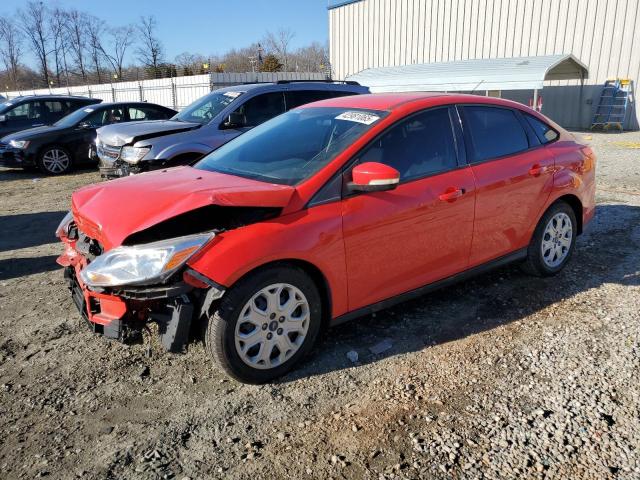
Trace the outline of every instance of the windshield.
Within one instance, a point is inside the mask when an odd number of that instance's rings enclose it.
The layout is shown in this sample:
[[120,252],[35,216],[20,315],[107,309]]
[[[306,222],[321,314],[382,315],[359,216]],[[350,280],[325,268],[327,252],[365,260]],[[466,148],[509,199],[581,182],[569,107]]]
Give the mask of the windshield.
[[74,126],[94,111],[94,109],[90,107],[87,107],[76,110],[54,123],[55,126],[66,127],[70,127]]
[[246,177],[272,183],[294,185],[310,177],[326,165],[384,116],[386,112],[360,110],[331,107],[317,107],[294,110],[274,118],[253,129],[211,153],[196,164],[195,168]]
[[232,91],[220,93],[212,93],[194,102],[188,106],[172,118],[178,120],[186,122],[207,123],[220,113],[223,109],[240,96],[244,92]]

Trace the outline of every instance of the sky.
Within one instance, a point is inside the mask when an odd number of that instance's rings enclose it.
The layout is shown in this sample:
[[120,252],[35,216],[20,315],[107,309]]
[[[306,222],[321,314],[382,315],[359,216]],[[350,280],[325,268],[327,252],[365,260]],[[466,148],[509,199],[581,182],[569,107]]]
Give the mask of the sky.
[[[103,19],[112,26],[134,23],[143,15],[155,15],[158,25],[158,35],[165,47],[167,60],[172,61],[176,55],[186,51],[205,55],[222,53],[234,47],[243,47],[261,39],[267,31],[276,31],[281,28],[290,28],[296,33],[292,41],[292,48],[306,45],[314,41],[325,43],[328,37],[328,23],[327,0],[101,0],[44,0],[48,6],[72,7],[85,11]],[[0,0],[0,15],[7,15],[24,6],[27,0]]]

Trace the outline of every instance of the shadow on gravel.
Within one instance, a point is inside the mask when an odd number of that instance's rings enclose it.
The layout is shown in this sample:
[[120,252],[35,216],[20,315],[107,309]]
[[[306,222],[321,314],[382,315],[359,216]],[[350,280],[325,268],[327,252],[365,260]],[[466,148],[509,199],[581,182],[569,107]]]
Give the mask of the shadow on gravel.
[[[521,272],[517,265],[508,266],[476,278],[379,312],[374,316],[366,316],[330,330],[316,347],[310,359],[279,382],[286,383],[307,377],[378,361],[384,358],[424,349],[434,345],[456,340],[520,320],[558,302],[606,283],[629,285],[640,285],[640,207],[619,204],[598,206],[596,218],[578,240],[576,250],[568,266],[558,276],[547,278],[531,277]],[[383,342],[392,347],[377,355],[368,350],[375,346],[382,346]],[[583,307],[585,315],[592,315],[598,306],[592,303]],[[356,364],[352,363],[345,354],[355,350],[360,358]]]
[[6,280],[48,271],[57,270],[60,268],[56,261],[57,255],[47,255],[49,256],[20,258],[13,258],[0,260],[0,280]]
[[56,242],[55,230],[67,212],[63,211],[52,211],[46,212],[0,216],[0,251],[7,251],[43,245]]

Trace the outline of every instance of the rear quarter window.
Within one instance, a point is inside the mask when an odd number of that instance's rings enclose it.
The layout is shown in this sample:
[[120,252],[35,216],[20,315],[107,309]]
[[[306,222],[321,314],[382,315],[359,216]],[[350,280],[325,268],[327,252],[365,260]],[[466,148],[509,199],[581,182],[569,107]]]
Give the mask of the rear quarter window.
[[517,117],[515,112],[507,108],[480,106],[463,106],[466,128],[471,144],[474,162],[482,161],[514,154],[529,149],[529,144],[526,133]]
[[523,115],[527,121],[534,131],[540,142],[544,144],[549,143],[555,140],[559,137],[559,134],[548,125],[546,123],[531,115],[523,113]]

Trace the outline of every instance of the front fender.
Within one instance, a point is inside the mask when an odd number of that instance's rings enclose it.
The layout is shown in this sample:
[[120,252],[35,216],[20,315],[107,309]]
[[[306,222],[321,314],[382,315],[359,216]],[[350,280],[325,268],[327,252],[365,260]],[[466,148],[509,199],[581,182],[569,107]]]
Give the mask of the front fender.
[[188,266],[224,287],[232,287],[235,282],[252,271],[266,264],[278,261],[297,260],[311,264],[324,275],[330,293],[333,318],[347,312],[347,278],[340,206],[340,202],[334,202],[293,213],[270,220],[242,227],[219,234],[209,245],[188,262]]

